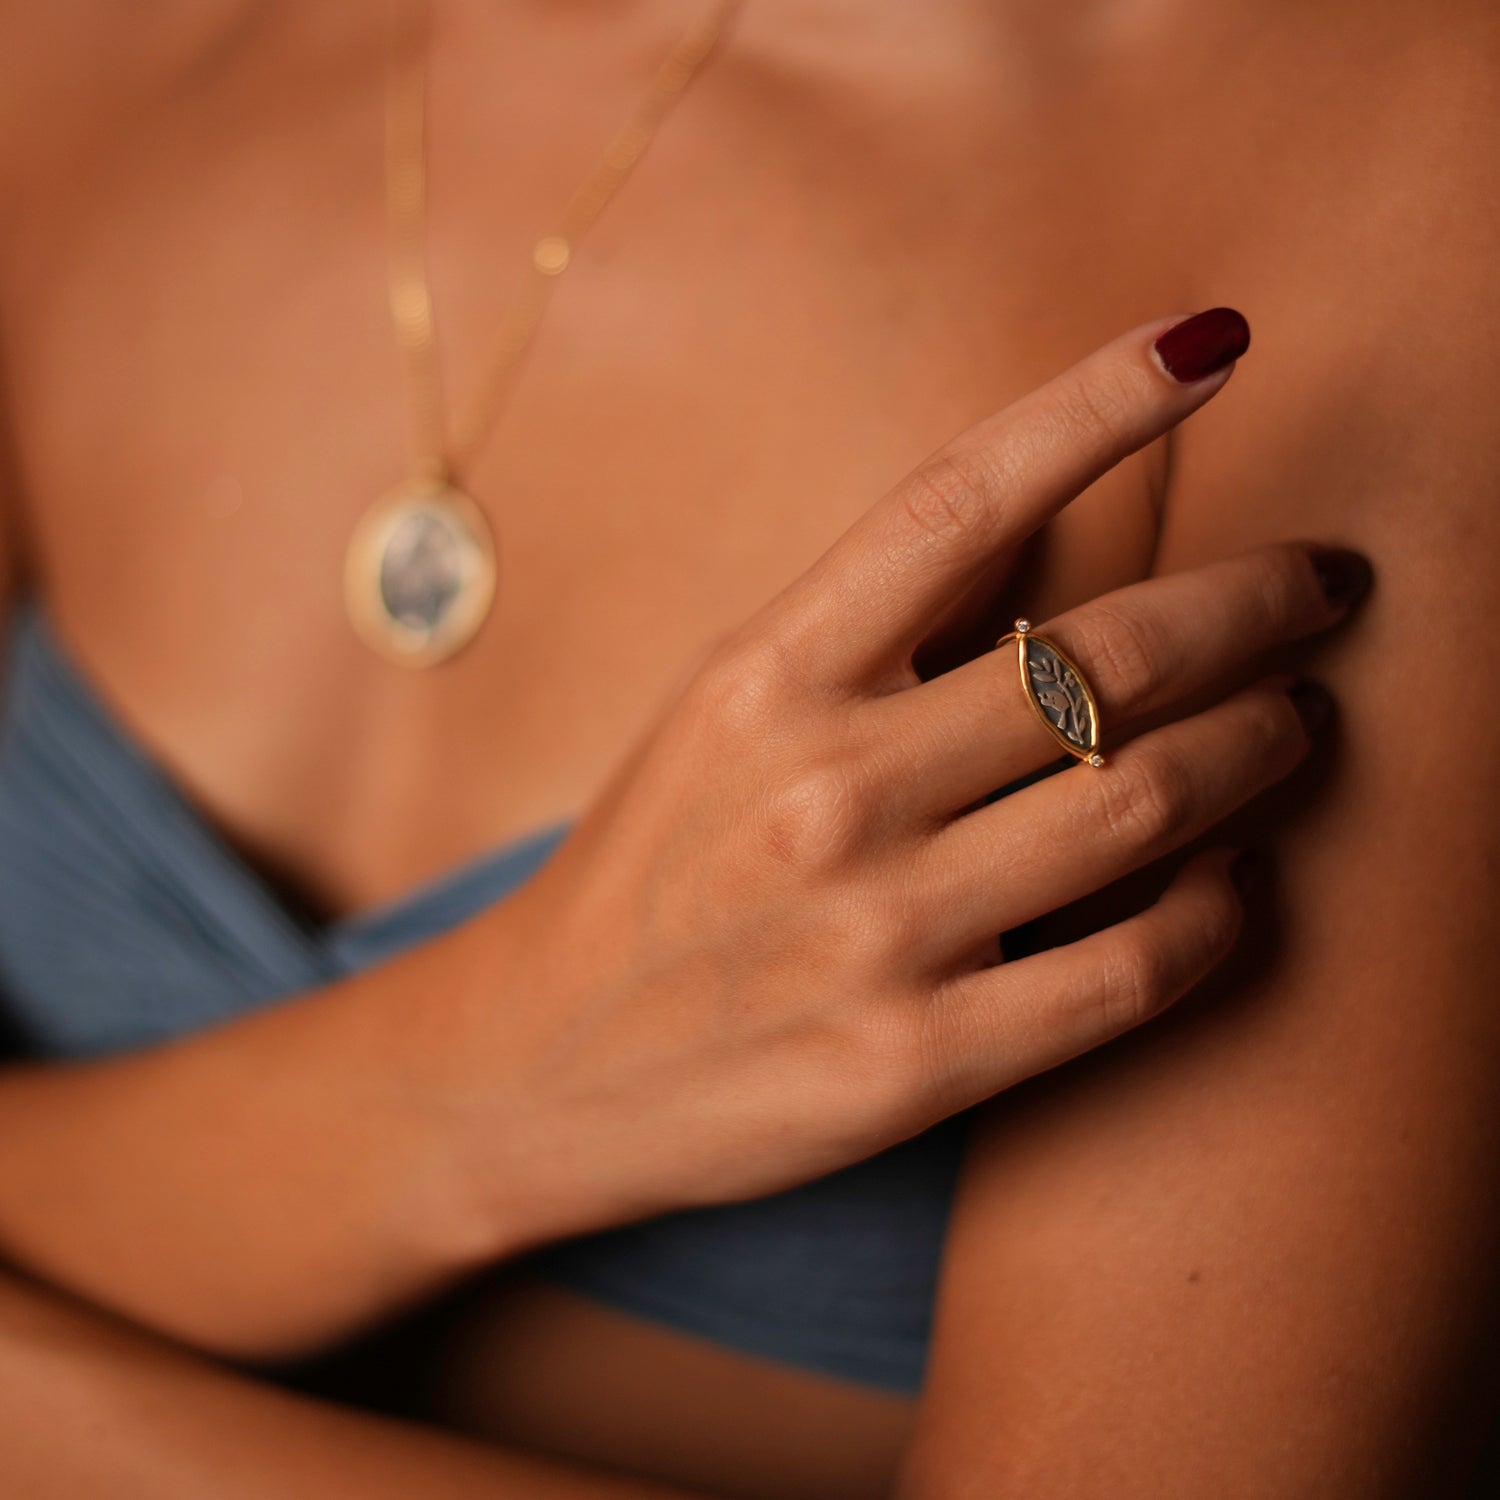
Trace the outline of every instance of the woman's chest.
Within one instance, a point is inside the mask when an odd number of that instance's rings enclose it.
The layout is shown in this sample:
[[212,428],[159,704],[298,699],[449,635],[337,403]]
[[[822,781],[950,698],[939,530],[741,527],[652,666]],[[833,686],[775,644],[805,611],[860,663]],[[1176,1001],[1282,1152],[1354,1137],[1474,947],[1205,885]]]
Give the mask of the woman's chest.
[[[1070,114],[1034,84],[999,104],[980,64],[937,46],[904,72],[886,55],[837,62],[838,52],[723,60],[707,69],[559,276],[505,399],[486,409],[479,396],[532,243],[553,221],[634,95],[628,87],[566,107],[516,74],[512,105],[479,107],[481,75],[442,37],[433,58],[427,248],[446,421],[487,431],[465,479],[499,541],[498,598],[476,641],[449,664],[409,673],[372,657],[345,619],[341,572],[351,530],[367,506],[409,469],[408,388],[389,324],[379,50],[311,87],[273,55],[152,113],[91,162],[89,179],[37,216],[14,258],[8,357],[22,492],[35,568],[64,629],[130,726],[250,857],[329,913],[373,904],[505,838],[579,809],[702,649],[787,582],[929,450],[1121,328],[1172,302],[1156,262],[1121,254],[1113,173],[1129,149],[1100,131],[1082,82]],[[1143,458],[1105,481],[1061,523],[1041,592],[1062,601],[1142,572],[1150,553],[1150,461]]]

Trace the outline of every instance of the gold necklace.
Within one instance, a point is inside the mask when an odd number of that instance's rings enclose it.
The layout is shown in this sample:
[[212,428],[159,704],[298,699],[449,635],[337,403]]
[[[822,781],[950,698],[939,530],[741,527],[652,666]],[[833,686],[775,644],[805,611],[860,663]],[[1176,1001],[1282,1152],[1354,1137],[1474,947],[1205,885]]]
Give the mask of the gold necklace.
[[426,666],[446,659],[472,639],[491,609],[497,572],[496,551],[484,513],[459,484],[499,415],[520,362],[559,277],[571,262],[578,241],[616,192],[708,55],[742,0],[717,0],[686,32],[658,70],[648,90],[568,203],[555,230],[536,241],[522,291],[503,323],[493,358],[466,419],[449,436],[444,412],[425,250],[426,176],[425,123],[431,16],[427,0],[389,0],[385,147],[390,303],[397,344],[406,369],[413,440],[412,475],[370,507],[356,524],[345,555],[345,602],[355,630],[378,653],[403,665]]

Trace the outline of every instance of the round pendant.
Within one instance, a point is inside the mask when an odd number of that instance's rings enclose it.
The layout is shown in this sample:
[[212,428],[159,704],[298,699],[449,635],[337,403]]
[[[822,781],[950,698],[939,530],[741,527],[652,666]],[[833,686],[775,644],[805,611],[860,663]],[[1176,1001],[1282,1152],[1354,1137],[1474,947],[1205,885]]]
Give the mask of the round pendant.
[[345,562],[345,597],[350,619],[361,637],[382,656],[401,665],[428,666],[450,657],[473,637],[488,613],[494,593],[496,570],[495,550],[484,515],[466,494],[439,479],[408,481],[382,498],[361,517],[350,539]]

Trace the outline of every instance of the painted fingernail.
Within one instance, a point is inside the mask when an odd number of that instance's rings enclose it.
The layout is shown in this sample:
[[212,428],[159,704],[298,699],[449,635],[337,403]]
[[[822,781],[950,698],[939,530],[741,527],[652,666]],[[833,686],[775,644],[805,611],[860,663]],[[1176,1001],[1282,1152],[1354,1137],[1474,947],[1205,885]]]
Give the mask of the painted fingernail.
[[1373,575],[1371,566],[1364,556],[1351,549],[1316,547],[1311,550],[1312,562],[1321,588],[1329,604],[1339,608],[1348,607],[1365,594],[1371,583]]
[[1227,870],[1238,894],[1243,898],[1259,883],[1267,863],[1265,855],[1257,849],[1241,849],[1232,859]]
[[1311,738],[1332,718],[1333,706],[1332,697],[1322,685],[1314,681],[1304,679],[1293,683],[1286,690],[1302,724],[1305,733]]
[[1153,346],[1163,366],[1174,379],[1183,384],[1199,381],[1221,370],[1242,355],[1249,348],[1250,332],[1246,319],[1236,310],[1226,307],[1217,307],[1197,314],[1174,325],[1158,337]]

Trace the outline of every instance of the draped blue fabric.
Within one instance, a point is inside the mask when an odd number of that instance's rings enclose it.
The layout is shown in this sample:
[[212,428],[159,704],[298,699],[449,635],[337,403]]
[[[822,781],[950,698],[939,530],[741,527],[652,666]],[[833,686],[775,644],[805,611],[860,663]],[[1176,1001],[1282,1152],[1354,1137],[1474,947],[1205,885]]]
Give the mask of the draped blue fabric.
[[[13,613],[0,714],[0,997],[9,1027],[33,1054],[55,1058],[95,1056],[151,1045],[325,985],[445,931],[513,891],[536,871],[568,834],[566,825],[548,827],[503,846],[384,906],[332,924],[315,925],[292,911],[205,819],[119,722],[66,654],[39,607],[24,600]],[[820,1181],[752,1202],[679,1213],[548,1247],[528,1259],[531,1270],[612,1305],[757,1355],[892,1389],[914,1393],[921,1385],[941,1247],[966,1126],[961,1118]]]

